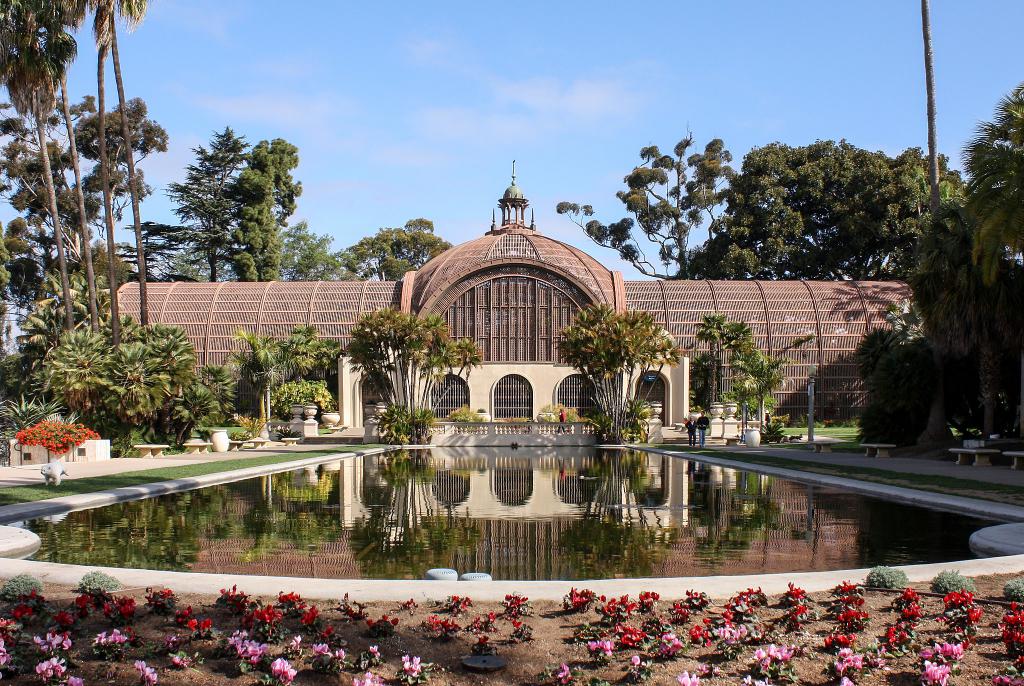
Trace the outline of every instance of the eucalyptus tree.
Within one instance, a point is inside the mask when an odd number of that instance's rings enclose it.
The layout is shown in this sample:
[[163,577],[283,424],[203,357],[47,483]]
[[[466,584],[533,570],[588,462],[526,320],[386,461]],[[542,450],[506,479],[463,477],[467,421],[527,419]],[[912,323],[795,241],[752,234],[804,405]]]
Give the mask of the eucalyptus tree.
[[[620,256],[644,275],[661,278],[691,278],[689,237],[694,229],[705,225],[713,235],[720,218],[718,211],[725,199],[726,187],[733,174],[731,166],[732,156],[720,139],[711,139],[702,152],[690,153],[694,140],[691,134],[674,145],[671,154],[665,154],[656,146],[646,146],[639,151],[641,163],[625,176],[626,189],[618,192],[617,197],[632,216],[607,224],[595,219],[593,207],[572,202],[558,202],[556,212],[569,217],[597,244],[617,250]],[[657,257],[647,257],[640,241],[654,244]]]
[[637,403],[632,402],[639,380],[652,371],[661,372],[664,367],[677,365],[683,354],[668,333],[656,323],[651,315],[645,312],[631,311],[618,314],[606,305],[583,308],[573,323],[563,331],[564,338],[560,348],[566,362],[574,367],[593,384],[596,403],[607,420],[608,440],[621,441],[628,425],[636,419],[635,414],[641,410]]
[[74,24],[64,4],[45,0],[9,0],[0,12],[0,78],[8,92],[13,106],[21,115],[34,117],[51,223],[54,233],[64,304],[64,326],[69,330],[74,326],[63,228],[57,206],[49,150],[46,122],[56,103],[56,94],[66,69],[76,56],[77,45],[68,28]]

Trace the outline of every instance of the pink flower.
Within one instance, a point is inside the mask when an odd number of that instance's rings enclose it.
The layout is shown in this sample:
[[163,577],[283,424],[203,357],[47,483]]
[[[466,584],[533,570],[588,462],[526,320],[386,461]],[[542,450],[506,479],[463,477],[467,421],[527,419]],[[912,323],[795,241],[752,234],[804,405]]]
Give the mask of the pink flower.
[[559,684],[568,684],[572,682],[572,673],[569,667],[566,663],[561,663],[559,671],[554,675]]
[[140,677],[140,683],[144,686],[155,686],[158,681],[157,671],[153,668],[148,666],[146,662],[140,660],[134,662],[134,666]]
[[311,649],[313,656],[321,656],[330,654],[331,650],[329,645],[322,643],[312,644]]
[[291,684],[295,677],[297,672],[288,661],[283,658],[277,658],[271,665],[271,674],[278,679],[279,682],[284,685]]
[[685,671],[683,673],[677,676],[677,681],[680,686],[700,686],[700,679],[696,673],[692,675]]
[[639,655],[633,655],[630,660],[631,664],[635,667],[640,665],[641,663],[641,659]]
[[422,673],[421,658],[417,656],[412,658],[408,655],[404,655],[402,658],[403,668],[403,672],[408,675],[413,677],[417,677]]
[[84,686],[84,680],[80,677],[72,676],[67,679],[67,686]]
[[49,681],[53,679],[60,679],[65,675],[67,670],[64,660],[59,658],[54,657],[37,664],[34,671],[45,681]]
[[288,642],[288,649],[295,652],[301,652],[302,648],[302,636],[296,635]]
[[369,671],[368,671],[361,677],[356,677],[353,679],[352,686],[384,686],[385,683],[383,678]]
[[174,654],[170,656],[171,664],[175,669],[186,669],[192,666],[192,659],[184,654]]
[[946,686],[951,674],[951,666],[942,664],[936,664],[926,660],[920,677],[920,683],[924,686]]
[[381,655],[378,646],[373,645],[368,648],[368,652],[376,658],[380,659]]

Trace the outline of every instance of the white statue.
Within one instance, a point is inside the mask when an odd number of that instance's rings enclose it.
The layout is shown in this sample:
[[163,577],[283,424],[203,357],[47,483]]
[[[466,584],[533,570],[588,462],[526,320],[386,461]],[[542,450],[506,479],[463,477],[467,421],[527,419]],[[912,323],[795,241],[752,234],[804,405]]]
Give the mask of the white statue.
[[59,486],[64,476],[68,474],[61,460],[46,464],[41,467],[40,472],[44,479],[46,485],[51,486]]

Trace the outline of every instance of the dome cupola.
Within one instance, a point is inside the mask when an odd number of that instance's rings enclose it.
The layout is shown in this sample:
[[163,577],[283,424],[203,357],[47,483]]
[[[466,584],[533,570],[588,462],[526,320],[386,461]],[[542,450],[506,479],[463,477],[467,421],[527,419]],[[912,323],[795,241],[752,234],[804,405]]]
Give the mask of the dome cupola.
[[516,184],[515,160],[512,162],[512,182],[506,189],[498,204],[502,211],[502,224],[497,226],[492,216],[491,232],[505,232],[512,229],[528,229],[532,231],[535,227],[532,220],[528,228],[525,219],[525,211],[529,203],[520,187]]

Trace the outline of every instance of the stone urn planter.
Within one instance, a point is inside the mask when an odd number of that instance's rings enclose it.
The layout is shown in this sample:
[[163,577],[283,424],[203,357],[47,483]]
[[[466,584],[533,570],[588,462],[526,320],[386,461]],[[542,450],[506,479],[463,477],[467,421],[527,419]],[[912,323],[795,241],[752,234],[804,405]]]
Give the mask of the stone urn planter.
[[228,433],[226,430],[215,430],[210,433],[210,439],[212,450],[215,452],[224,452],[228,451],[230,444]]
[[485,410],[477,410],[477,414],[480,422],[490,422],[492,419],[490,414]]
[[759,447],[761,443],[761,433],[759,429],[755,428],[748,428],[743,432],[744,442],[747,447],[754,448]]
[[724,413],[726,419],[732,419],[736,416],[738,409],[738,404],[734,402],[729,402],[724,404]]
[[291,405],[292,422],[293,421],[297,422],[302,420],[305,407],[302,403],[296,403]]
[[713,419],[717,419],[722,417],[724,412],[724,407],[722,403],[713,403],[710,408],[710,415]]
[[690,421],[695,422],[699,419],[701,413],[692,411],[689,413],[689,417]]
[[341,417],[340,413],[334,412],[326,412],[321,415],[323,424],[328,427],[334,427],[341,423]]
[[310,404],[308,405],[304,405],[303,410],[306,420],[314,420],[318,411],[318,406],[314,404]]

